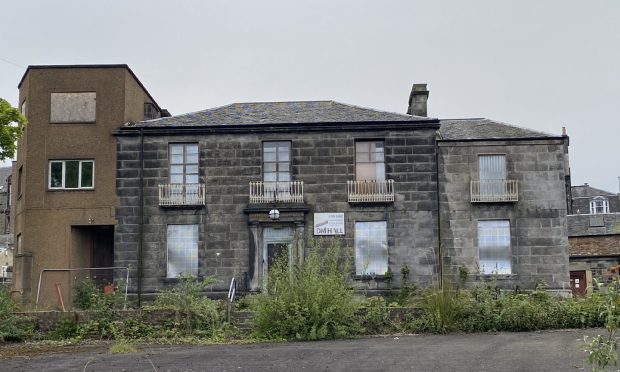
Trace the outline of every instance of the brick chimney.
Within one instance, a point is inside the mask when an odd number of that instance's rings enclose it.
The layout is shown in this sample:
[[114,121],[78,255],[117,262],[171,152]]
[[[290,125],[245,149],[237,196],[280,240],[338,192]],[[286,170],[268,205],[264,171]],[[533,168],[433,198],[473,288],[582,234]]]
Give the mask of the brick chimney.
[[427,103],[429,92],[427,89],[427,84],[413,84],[412,90],[409,99],[407,114],[426,117],[427,115]]

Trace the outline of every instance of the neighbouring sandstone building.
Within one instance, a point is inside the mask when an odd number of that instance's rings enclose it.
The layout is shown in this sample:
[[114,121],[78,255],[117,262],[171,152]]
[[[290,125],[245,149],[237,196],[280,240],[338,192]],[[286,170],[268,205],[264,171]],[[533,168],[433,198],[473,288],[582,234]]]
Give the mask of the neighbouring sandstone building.
[[64,301],[71,304],[72,287],[76,277],[95,276],[101,281],[113,281],[112,271],[50,272],[41,276],[43,269],[66,269],[114,266],[114,230],[117,225],[116,212],[116,140],[111,132],[124,123],[156,117],[162,111],[127,65],[72,66],[29,66],[19,84],[19,107],[28,120],[23,137],[18,142],[17,158],[13,170],[11,214],[15,237],[14,290],[28,300],[35,300],[39,288],[41,299],[47,303],[58,304],[55,286],[57,282]]

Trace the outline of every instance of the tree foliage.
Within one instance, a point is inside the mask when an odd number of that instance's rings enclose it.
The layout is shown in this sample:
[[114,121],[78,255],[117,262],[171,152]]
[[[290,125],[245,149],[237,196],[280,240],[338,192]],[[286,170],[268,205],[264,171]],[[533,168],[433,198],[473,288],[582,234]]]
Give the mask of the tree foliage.
[[21,114],[19,110],[11,106],[9,102],[1,98],[0,99],[0,160],[10,159],[14,156],[16,148],[16,141],[22,134],[24,126],[26,123],[26,118]]

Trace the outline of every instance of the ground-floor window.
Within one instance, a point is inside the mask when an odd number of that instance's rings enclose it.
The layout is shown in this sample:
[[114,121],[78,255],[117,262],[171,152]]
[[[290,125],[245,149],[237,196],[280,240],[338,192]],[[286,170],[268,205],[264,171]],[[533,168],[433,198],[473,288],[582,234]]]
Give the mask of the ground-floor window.
[[180,274],[198,276],[198,244],[199,232],[198,225],[168,225],[167,230],[167,278],[177,278]]
[[387,231],[387,225],[386,221],[377,221],[373,222],[355,222],[355,257],[356,275],[384,275],[388,268],[388,254]]
[[478,237],[479,259],[479,266],[481,274],[511,274],[511,262],[512,258],[511,249],[510,224],[508,220],[488,220],[484,221],[478,221]]

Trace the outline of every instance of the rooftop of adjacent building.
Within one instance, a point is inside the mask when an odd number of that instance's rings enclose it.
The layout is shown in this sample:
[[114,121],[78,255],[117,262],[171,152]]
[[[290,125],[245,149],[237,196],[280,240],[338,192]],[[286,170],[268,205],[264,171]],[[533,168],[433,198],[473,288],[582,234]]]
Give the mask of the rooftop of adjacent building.
[[571,186],[571,193],[573,199],[580,198],[592,198],[598,196],[616,196],[616,194],[612,192],[607,191],[590,186],[588,183],[584,183],[583,185]]
[[17,87],[20,88],[29,73],[33,70],[40,70],[63,69],[126,69],[133,78],[144,91],[151,100],[159,110],[164,111],[166,109],[162,109],[146,88],[127,64],[86,64],[88,65],[80,64],[66,65],[29,65],[23,75]]

